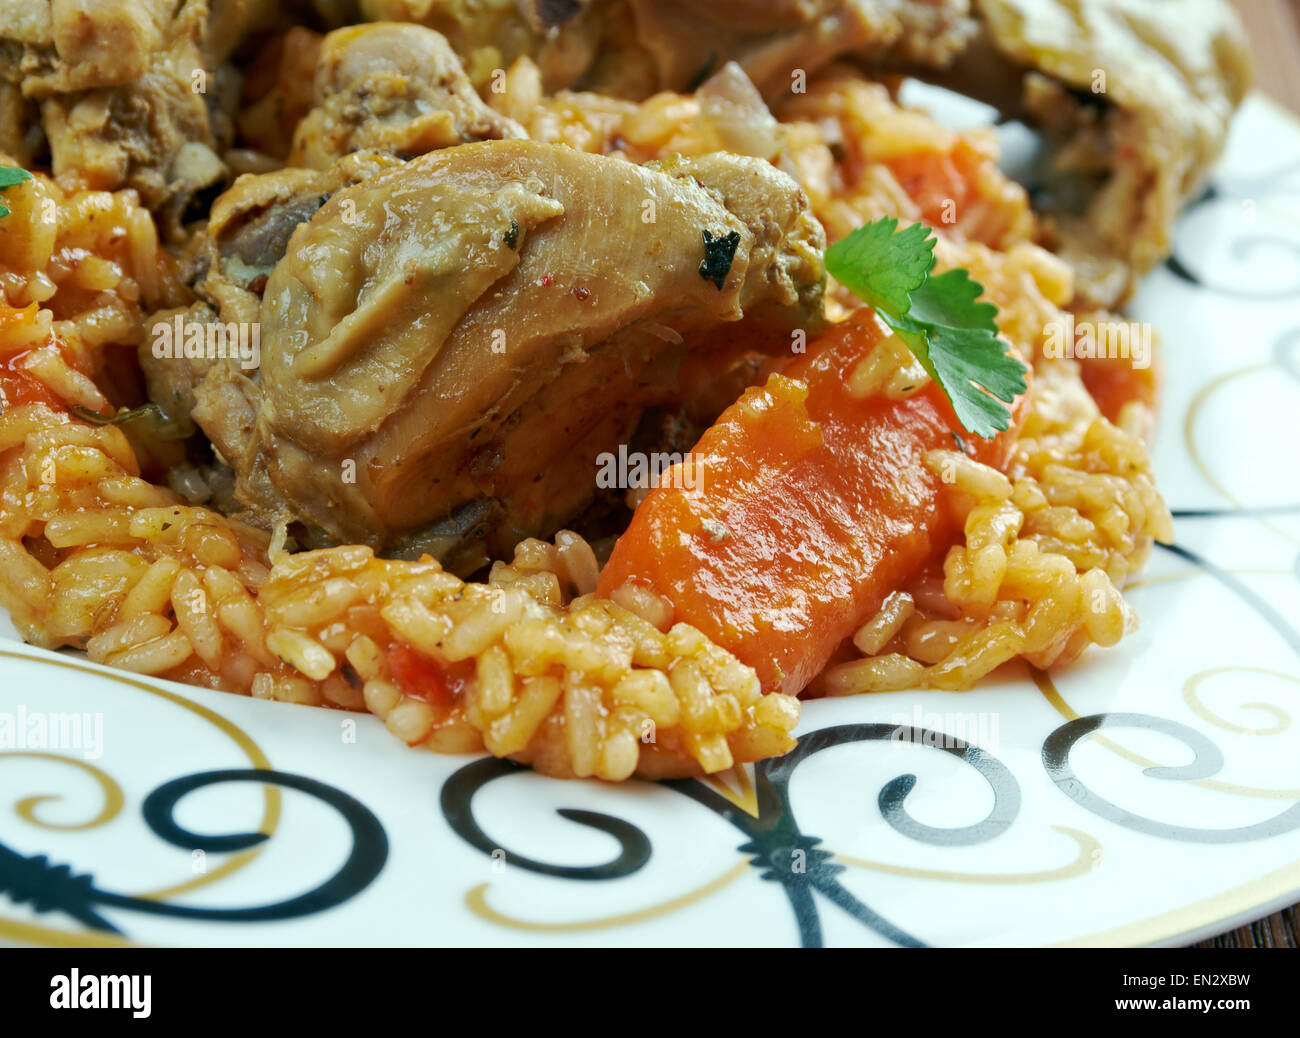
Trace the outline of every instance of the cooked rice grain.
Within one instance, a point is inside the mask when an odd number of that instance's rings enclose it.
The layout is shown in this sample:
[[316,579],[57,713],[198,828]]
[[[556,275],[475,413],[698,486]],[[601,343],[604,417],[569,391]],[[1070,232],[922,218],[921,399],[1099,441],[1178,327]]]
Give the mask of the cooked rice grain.
[[[674,616],[673,603],[632,584],[595,600],[598,557],[576,533],[522,542],[509,562],[496,562],[487,584],[466,584],[431,561],[387,562],[359,545],[288,555],[282,526],[274,539],[141,479],[141,462],[184,465],[178,447],[114,427],[88,425],[42,403],[23,403],[0,413],[0,603],[33,645],[80,647],[99,662],[266,699],[371,711],[402,741],[439,752],[491,751],[557,775],[654,778],[711,771],[788,752],[800,708],[793,696],[762,695],[755,672]],[[1113,425],[1098,413],[1073,363],[1044,359],[1042,337],[1074,295],[1071,270],[1034,243],[1035,222],[1023,190],[999,174],[991,135],[940,130],[851,69],[832,69],[778,108],[779,163],[799,177],[831,241],[876,217],[923,218],[891,163],[918,154],[958,155],[972,189],[935,247],[939,269],[965,266],[999,308],[999,330],[1036,372],[1023,434],[1004,473],[978,464],[959,451],[935,452],[927,459],[962,535],[941,567],[892,592],[852,639],[863,658],[831,666],[814,687],[833,696],[925,685],[959,690],[1015,656],[1044,667],[1072,659],[1091,644],[1112,645],[1136,624],[1118,589],[1171,527],[1141,440],[1151,414],[1131,403]],[[12,213],[0,227],[0,289],[13,308],[0,313],[0,353],[26,353],[23,370],[57,399],[106,412],[104,390],[88,377],[108,345],[136,346],[149,312],[186,305],[173,262],[159,247],[151,218],[131,192],[67,192],[45,176],[6,191]],[[573,91],[543,98],[536,66],[521,58],[496,102],[535,137],[641,162],[716,151],[720,137],[697,98],[665,93],[638,104]],[[879,350],[854,376],[854,393],[906,397],[926,382],[908,350]],[[858,302],[832,284],[826,309],[833,318]],[[417,675],[394,673],[398,646],[415,654]]]
[[[0,512],[0,593],[25,638],[37,644],[78,646],[103,663],[275,700],[370,709],[403,741],[448,753],[486,749],[534,763],[554,773],[622,780],[635,771],[648,747],[656,775],[695,773],[791,748],[798,704],[779,710],[763,706],[754,672],[683,624],[664,632],[620,606],[585,595],[568,603],[560,585],[583,591],[595,585],[596,559],[586,542],[569,532],[549,546],[528,542],[492,585],[465,584],[430,560],[407,562],[378,560],[369,549],[353,546],[282,556],[267,569],[265,536],[201,508],[147,494],[148,506],[110,505],[97,490],[107,484],[119,500],[142,481],[119,430],[85,426],[36,403],[0,414],[0,442],[15,442],[10,427],[41,430],[11,447],[26,464],[6,465]],[[452,681],[458,667],[473,664],[462,703],[448,705],[427,689],[401,689],[393,678],[386,653],[397,642],[418,651],[432,672]],[[518,576],[550,577],[543,599],[534,598]],[[34,543],[58,562],[49,570],[28,547]],[[349,685],[344,665],[364,683],[360,692]],[[39,479],[55,458],[54,482]]]

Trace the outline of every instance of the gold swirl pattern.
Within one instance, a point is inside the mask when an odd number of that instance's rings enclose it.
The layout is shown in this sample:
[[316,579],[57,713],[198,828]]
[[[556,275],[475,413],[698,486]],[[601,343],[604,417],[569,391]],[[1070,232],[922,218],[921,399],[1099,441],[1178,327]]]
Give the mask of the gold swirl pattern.
[[757,818],[759,814],[758,800],[752,777],[753,764],[737,764],[725,771],[703,776],[699,779],[738,808],[753,818]]
[[1004,885],[1016,885],[1057,881],[1085,874],[1096,868],[1102,852],[1102,845],[1096,838],[1080,830],[1062,826],[1051,826],[1052,830],[1068,836],[1076,843],[1077,854],[1071,862],[1057,868],[1023,873],[981,873],[923,869],[895,865],[838,854],[835,859],[840,863],[887,874],[950,882]]
[[80,948],[101,947],[124,948],[141,947],[128,939],[112,934],[94,931],[70,932],[40,925],[0,919],[0,937],[33,945],[56,948]]
[[[1189,780],[1189,784],[1214,791],[1255,798],[1300,800],[1300,789],[1268,789],[1248,786],[1207,778]],[[1063,697],[1049,674],[1031,667],[1030,673],[1040,692],[1059,714],[1067,720],[1076,720],[1081,716]],[[1088,737],[1122,758],[1144,769],[1157,768],[1166,766],[1127,749],[1107,736],[1093,732]],[[1194,681],[1200,678],[1227,668],[1217,668],[1200,672],[1188,680]],[[1283,674],[1287,679],[1300,681],[1292,676]],[[1247,704],[1257,706],[1261,704]]]
[[[1273,362],[1247,366],[1227,372],[1205,383],[1197,392],[1190,403],[1184,417],[1182,430],[1185,447],[1191,460],[1204,480],[1234,506],[1240,508],[1243,504],[1213,472],[1205,460],[1196,442],[1195,430],[1201,411],[1210,398],[1223,387],[1241,377],[1268,371],[1274,368]],[[1300,540],[1268,518],[1256,516],[1255,520],[1290,543],[1300,545]]]
[[1198,689],[1204,681],[1220,674],[1238,672],[1258,674],[1274,677],[1300,685],[1300,678],[1286,673],[1266,668],[1244,665],[1229,665],[1201,671],[1186,680],[1183,689],[1183,696],[1190,709],[1209,723],[1225,730],[1239,734],[1258,736],[1275,735],[1287,730],[1291,724],[1291,719],[1286,710],[1276,704],[1261,702],[1253,702],[1242,704],[1244,708],[1257,709],[1270,714],[1275,720],[1274,726],[1266,729],[1238,725],[1212,712],[1199,698]]
[[1133,923],[1055,943],[1050,947],[1112,947],[1150,945],[1166,942],[1173,938],[1185,940],[1187,935],[1230,919],[1258,917],[1267,906],[1279,907],[1278,898],[1289,900],[1290,893],[1300,886],[1300,860],[1288,864],[1255,880],[1188,905]]
[[85,761],[59,754],[28,751],[8,751],[0,754],[0,759],[34,759],[51,761],[64,765],[69,765],[90,775],[99,785],[103,801],[99,813],[88,821],[79,823],[59,823],[43,820],[37,816],[37,809],[41,803],[57,802],[63,798],[58,794],[41,794],[25,797],[14,804],[15,813],[27,822],[43,829],[59,831],[82,831],[96,828],[110,821],[120,813],[125,800],[121,787],[114,779],[101,769]]
[[751,858],[745,857],[717,877],[682,895],[645,908],[594,919],[565,922],[542,922],[525,920],[510,916],[490,906],[485,899],[491,884],[485,883],[472,888],[465,896],[465,903],[473,914],[491,923],[518,930],[542,933],[569,933],[614,928],[665,916],[711,896],[732,883],[750,868]]
[[[218,730],[235,744],[255,768],[270,770],[270,761],[254,740],[238,726],[212,710],[175,693],[148,683],[126,672],[100,668],[57,656],[0,650],[0,658],[58,667],[109,680],[146,693],[190,712]],[[219,865],[189,879],[166,887],[134,894],[140,898],[159,901],[215,883],[243,869],[255,859],[263,847],[259,846],[232,855]],[[0,935],[31,941],[35,932],[40,943],[61,943],[71,940],[66,932],[0,918]],[[279,788],[270,784],[263,786],[263,814],[256,830],[270,837],[274,835],[281,815],[282,799]],[[110,783],[119,800],[111,815],[98,817],[89,824],[69,827],[74,830],[86,830],[105,824],[120,811],[123,801],[120,786],[107,774],[101,772],[95,776],[105,790],[107,811],[111,794],[104,782]],[[60,828],[34,818],[37,803],[51,799],[48,795],[39,795],[19,801],[14,808],[24,819],[46,828]],[[80,761],[64,758],[66,762],[80,765]]]

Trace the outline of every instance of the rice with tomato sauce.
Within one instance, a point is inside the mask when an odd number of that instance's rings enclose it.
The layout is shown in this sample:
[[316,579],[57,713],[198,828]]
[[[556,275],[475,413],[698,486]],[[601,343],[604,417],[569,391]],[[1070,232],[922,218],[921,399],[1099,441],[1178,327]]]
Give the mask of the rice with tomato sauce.
[[[762,690],[755,670],[675,616],[672,601],[629,584],[605,600],[594,595],[606,547],[564,530],[552,541],[527,539],[482,582],[463,581],[430,558],[398,562],[356,545],[289,554],[282,537],[236,522],[148,478],[184,460],[150,419],[102,425],[138,382],[131,355],[153,313],[186,303],[174,266],[133,192],[68,191],[41,175],[3,195],[13,213],[0,221],[0,284],[9,303],[0,315],[0,601],[27,642],[48,648],[74,648],[109,666],[259,698],[373,713],[407,745],[448,753],[488,752],[530,764],[547,774],[618,779],[710,773],[788,752],[800,711],[796,697]],[[1127,372],[1121,393],[1093,399],[1085,365],[1044,356],[1044,329],[1064,317],[1074,295],[1070,268],[1034,243],[1036,224],[1023,191],[1000,174],[990,133],[946,131],[850,70],[831,70],[775,112],[723,125],[706,98],[670,94],[636,104],[576,92],[543,97],[535,70],[522,58],[497,104],[537,138],[648,163],[737,145],[766,150],[801,182],[831,241],[881,215],[928,222],[939,229],[939,267],[967,267],[998,306],[1000,332],[1035,369],[1027,419],[1005,468],[984,466],[954,449],[925,457],[962,531],[937,566],[895,589],[808,690],[811,695],[840,695],[923,686],[960,690],[1014,658],[1044,668],[1073,660],[1090,645],[1112,646],[1137,623],[1120,590],[1156,540],[1170,537],[1170,517],[1154,485],[1144,439],[1151,427],[1151,377]],[[915,393],[925,384],[906,350],[879,348],[852,387],[862,396]],[[827,315],[837,319],[860,303],[831,285]]]

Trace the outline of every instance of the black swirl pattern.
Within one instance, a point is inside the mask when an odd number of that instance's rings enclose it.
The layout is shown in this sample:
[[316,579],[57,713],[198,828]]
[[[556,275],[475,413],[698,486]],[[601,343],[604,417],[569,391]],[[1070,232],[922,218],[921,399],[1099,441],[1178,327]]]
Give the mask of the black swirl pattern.
[[[1012,824],[1020,809],[1020,791],[1014,776],[1002,763],[979,748],[949,738],[941,748],[973,767],[988,783],[995,795],[995,802],[986,818],[970,826],[951,829],[940,829],[922,824],[909,815],[903,803],[916,784],[916,775],[907,774],[897,777],[880,790],[878,802],[883,817],[896,831],[917,841],[946,846],[967,846],[985,842],[998,836]],[[924,734],[921,730],[904,727],[896,730],[905,734],[894,736],[904,741],[922,742]]]
[[1140,816],[1113,803],[1092,790],[1076,775],[1069,762],[1070,751],[1079,740],[1103,728],[1141,728],[1163,733],[1181,741],[1194,752],[1194,760],[1185,766],[1145,768],[1143,773],[1154,780],[1191,781],[1212,777],[1221,770],[1224,762],[1222,753],[1208,738],[1191,728],[1168,719],[1145,714],[1113,712],[1090,715],[1067,722],[1052,733],[1043,745],[1042,758],[1049,775],[1061,790],[1089,811],[1120,826],[1150,835],[1192,843],[1217,844],[1246,842],[1277,835],[1300,827],[1300,802],[1265,822],[1229,829],[1202,829],[1168,824]]
[[490,781],[529,769],[507,760],[484,758],[460,769],[442,786],[441,806],[445,818],[454,831],[473,847],[509,865],[540,874],[568,879],[602,880],[619,878],[639,870],[651,857],[651,844],[645,833],[632,824],[605,814],[581,810],[561,809],[556,812],[563,818],[606,833],[618,842],[621,853],[606,863],[590,866],[561,866],[537,861],[510,851],[487,835],[474,818],[472,804],[475,794]]
[[225,852],[249,849],[269,839],[263,832],[215,835],[190,833],[175,821],[174,810],[181,799],[193,791],[215,785],[236,782],[267,783],[297,790],[324,802],[340,814],[351,830],[352,846],[346,861],[328,881],[296,897],[267,905],[228,909],[174,904],[104,890],[96,884],[91,874],[76,874],[68,864],[52,865],[45,855],[24,857],[0,842],[0,893],[41,913],[59,911],[98,931],[123,932],[98,910],[107,907],[160,916],[224,922],[259,922],[276,921],[323,912],[345,902],[370,885],[383,868],[388,856],[388,838],[378,818],[358,800],[336,788],[307,777],[261,769],[232,769],[195,774],[172,780],[153,791],[143,803],[144,820],[154,834],[171,845],[192,851]]
[[[857,898],[838,881],[845,869],[818,837],[801,831],[791,804],[789,785],[798,765],[827,748],[865,742],[899,742],[940,749],[973,768],[989,785],[996,801],[988,816],[973,825],[946,830],[921,824],[906,811],[905,800],[918,781],[913,774],[903,774],[886,784],[875,801],[886,823],[905,836],[934,845],[968,845],[994,839],[1013,823],[1022,802],[1019,787],[1012,773],[1001,762],[980,749],[943,733],[905,725],[865,723],[834,726],[809,733],[787,756],[763,761],[754,766],[758,815],[753,818],[706,785],[693,779],[671,780],[660,784],[696,801],[730,823],[746,838],[736,848],[749,857],[763,880],[780,885],[791,907],[801,945],[818,948],[823,942],[821,920],[815,895],[819,895],[871,930],[901,946],[918,947],[924,943]],[[596,866],[561,866],[540,862],[509,851],[489,838],[473,817],[473,797],[485,784],[521,770],[509,762],[487,759],[460,768],[443,786],[440,806],[451,828],[471,845],[488,855],[503,855],[506,862],[545,876],[579,880],[614,879],[639,869],[650,859],[652,844],[643,831],[629,823],[601,814],[560,809],[560,816],[600,829],[618,840],[622,852],[612,861]]]

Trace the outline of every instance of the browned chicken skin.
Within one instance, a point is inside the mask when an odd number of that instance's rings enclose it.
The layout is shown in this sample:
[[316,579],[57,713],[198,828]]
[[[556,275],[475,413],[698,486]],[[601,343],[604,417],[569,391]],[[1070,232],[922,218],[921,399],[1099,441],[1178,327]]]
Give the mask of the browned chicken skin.
[[695,0],[360,0],[365,18],[422,23],[446,34],[477,86],[485,88],[494,72],[524,54],[539,64],[546,90],[575,86],[639,100],[659,90],[688,90],[728,60],[736,60],[763,89],[788,90],[796,67],[807,76],[844,53],[855,52],[874,59],[888,54],[933,65],[944,65],[974,32],[969,0],[726,0],[705,4]]
[[195,392],[194,419],[223,451],[239,478],[243,501],[263,514],[299,519],[335,538],[390,547],[419,546],[417,531],[470,510],[492,551],[506,549],[522,536],[552,531],[579,512],[593,497],[598,454],[627,441],[644,407],[674,398],[676,366],[690,353],[743,340],[747,348],[783,349],[795,327],[813,328],[820,316],[823,234],[797,184],[765,162],[718,154],[654,170],[541,142],[493,140],[444,149],[340,189],[291,235],[286,254],[267,279],[261,307],[262,363],[256,382],[227,363],[209,370]]
[[323,169],[340,156],[361,149],[375,149],[411,157],[442,147],[477,140],[525,137],[523,129],[482,102],[446,40],[436,32],[418,25],[379,23],[336,30],[324,38],[316,69],[315,106],[298,125],[288,164]]
[[[356,25],[324,36],[315,66],[314,106],[297,125],[287,169],[240,178],[215,204],[187,254],[198,301],[181,318],[258,325],[263,336],[260,373],[217,359],[158,365],[141,349],[151,395],[179,430],[197,422],[236,477],[236,498],[251,521],[300,520],[313,535],[404,551],[456,553],[462,569],[528,535],[550,533],[590,503],[597,455],[629,441],[646,410],[682,404],[679,367],[713,349],[734,357],[782,344],[791,327],[812,325],[820,314],[822,232],[797,185],[774,167],[779,138],[746,159],[726,153],[645,166],[522,139],[524,130],[476,94],[512,55],[532,55],[549,87],[574,83],[629,96],[690,87],[712,69],[704,104],[761,104],[750,79],[772,96],[843,53],[888,69],[954,66],[956,75],[1000,70],[1022,110],[1053,126],[1065,157],[1091,182],[1084,241],[1065,218],[1052,226],[1095,298],[1113,301],[1164,251],[1175,211],[1214,156],[1243,85],[1233,24],[1220,7],[1171,51],[1169,20],[1145,22],[1130,10],[1138,0],[1097,0],[1126,30],[1075,34],[1072,58],[1048,53],[1061,14],[1053,0],[974,0],[983,34],[967,0],[732,0],[705,6],[681,0],[571,0],[567,2],[362,0],[363,14],[423,21]],[[0,139],[32,144],[31,105],[38,105],[56,170],[88,186],[134,185],[174,232],[190,196],[224,180],[222,107],[191,88],[195,72],[231,70],[229,51],[269,16],[256,0],[176,6],[152,0],[35,4],[8,13],[0,0],[0,31],[21,54],[21,78],[0,91]],[[1077,96],[1092,61],[1128,70],[1095,105]],[[1172,74],[1134,73],[1145,44],[1177,57]],[[1083,154],[1086,140],[1103,141],[1096,157]]]
[[269,0],[213,0],[209,3],[179,3],[167,0],[8,0],[0,6],[0,45],[13,59],[1,65],[6,82],[0,94],[0,146],[27,161],[38,149],[42,135],[48,143],[53,171],[70,182],[101,189],[134,187],[148,206],[159,212],[165,231],[177,238],[188,201],[198,192],[224,181],[227,171],[219,155],[229,145],[234,126],[228,110],[235,99],[236,75],[226,61],[244,35],[271,22],[279,6]]
[[1096,305],[1117,306],[1133,289],[1138,278],[1168,254],[1176,213],[1195,195],[1226,140],[1228,122],[1250,82],[1249,59],[1241,26],[1226,0],[847,0],[596,0],[558,4],[550,31],[540,33],[512,0],[362,0],[362,14],[429,24],[448,34],[480,89],[520,54],[533,58],[547,92],[571,86],[638,100],[662,90],[690,91],[731,59],[770,100],[803,89],[810,77],[836,59],[848,58],[878,73],[932,78],[983,99],[1043,130],[1050,146],[1050,181],[1058,190],[1039,199],[1048,245],[1066,257],[1080,274],[1080,295]]

